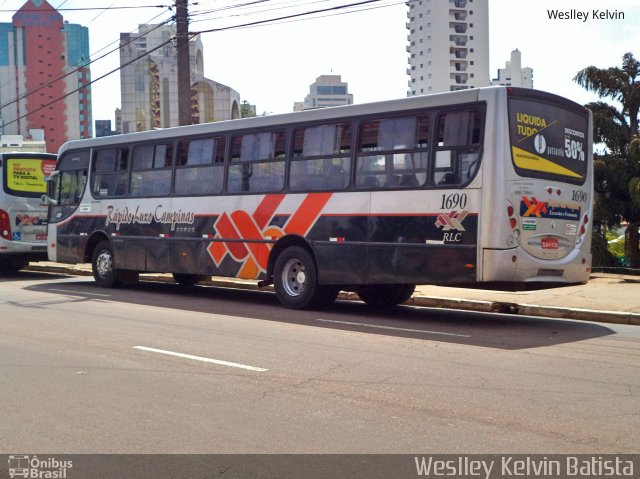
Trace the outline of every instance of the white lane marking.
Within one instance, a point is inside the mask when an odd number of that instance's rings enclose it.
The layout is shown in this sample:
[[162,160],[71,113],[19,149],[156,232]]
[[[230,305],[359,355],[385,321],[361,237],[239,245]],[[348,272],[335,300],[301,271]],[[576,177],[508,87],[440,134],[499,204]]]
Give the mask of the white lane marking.
[[466,338],[470,338],[473,336],[468,335],[434,331],[414,329],[392,327],[388,326],[376,325],[366,323],[362,323],[341,321],[331,320],[316,318],[316,320],[321,322],[356,326],[363,327],[386,330],[408,332],[436,335],[449,336]]
[[94,293],[79,291],[70,290],[58,289],[54,289],[52,288],[48,291],[61,292],[78,295],[86,295],[102,297],[109,297],[112,295],[108,294],[104,294]]
[[133,349],[135,349],[163,354],[188,359],[200,361],[213,364],[238,368],[253,371],[260,372],[269,371],[267,369],[246,365],[238,363],[208,358],[204,357],[181,353],[158,349],[141,346],[134,346]]

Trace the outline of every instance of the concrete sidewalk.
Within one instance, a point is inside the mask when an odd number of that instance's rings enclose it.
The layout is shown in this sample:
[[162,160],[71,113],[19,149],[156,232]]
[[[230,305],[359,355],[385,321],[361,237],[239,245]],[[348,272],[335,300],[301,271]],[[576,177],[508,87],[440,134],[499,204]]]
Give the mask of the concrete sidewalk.
[[[589,282],[585,284],[513,291],[435,286],[418,286],[413,296],[406,304],[417,306],[548,317],[623,324],[640,325],[640,277],[627,275],[599,273],[593,273]],[[74,275],[92,275],[90,264],[69,265],[49,262],[40,262],[30,264],[28,270]],[[215,286],[249,289],[258,289],[256,281],[214,277],[207,284]],[[163,274],[141,274],[141,279],[169,282],[173,281],[171,275]],[[351,300],[359,300],[354,293],[341,293],[340,299]]]

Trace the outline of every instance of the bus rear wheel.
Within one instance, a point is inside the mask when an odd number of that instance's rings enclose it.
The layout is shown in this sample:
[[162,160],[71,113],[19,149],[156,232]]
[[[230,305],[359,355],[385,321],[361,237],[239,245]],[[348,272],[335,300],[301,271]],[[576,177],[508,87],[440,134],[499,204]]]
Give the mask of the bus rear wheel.
[[109,241],[104,240],[97,245],[93,253],[92,262],[92,270],[95,281],[98,286],[108,288],[113,288],[119,285],[119,270],[115,269],[114,264],[114,256],[112,248]]
[[388,285],[375,285],[363,286],[356,291],[358,295],[369,307],[382,308],[389,308],[403,303],[411,297],[415,289],[415,284],[392,284]]
[[317,284],[317,268],[313,256],[304,248],[297,246],[288,248],[278,256],[274,269],[274,286],[277,298],[285,307],[293,309],[300,309],[317,308],[330,305],[336,298],[340,289],[335,286]]

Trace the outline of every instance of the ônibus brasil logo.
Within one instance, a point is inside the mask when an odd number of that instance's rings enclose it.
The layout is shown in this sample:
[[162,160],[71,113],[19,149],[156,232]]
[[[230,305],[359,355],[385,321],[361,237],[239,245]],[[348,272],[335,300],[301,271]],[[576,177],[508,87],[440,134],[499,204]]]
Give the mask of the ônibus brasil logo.
[[21,455],[10,455],[8,459],[9,475],[10,479],[17,478],[59,479],[66,479],[68,470],[73,467],[72,460],[59,460],[55,458],[49,457],[42,459],[37,456]]

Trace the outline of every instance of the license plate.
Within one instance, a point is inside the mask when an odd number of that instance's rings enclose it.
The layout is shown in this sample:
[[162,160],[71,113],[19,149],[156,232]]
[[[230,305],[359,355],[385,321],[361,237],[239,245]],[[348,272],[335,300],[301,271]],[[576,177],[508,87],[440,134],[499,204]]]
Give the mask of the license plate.
[[543,249],[551,249],[556,250],[559,248],[559,244],[557,239],[555,238],[543,238],[541,242],[541,245]]
[[46,241],[47,239],[47,235],[45,234],[40,234],[36,235],[36,240],[39,241]]

